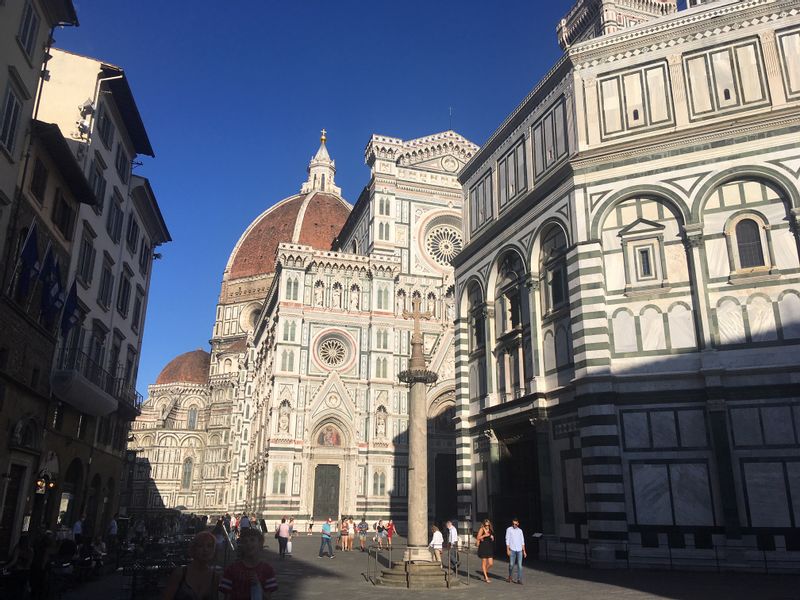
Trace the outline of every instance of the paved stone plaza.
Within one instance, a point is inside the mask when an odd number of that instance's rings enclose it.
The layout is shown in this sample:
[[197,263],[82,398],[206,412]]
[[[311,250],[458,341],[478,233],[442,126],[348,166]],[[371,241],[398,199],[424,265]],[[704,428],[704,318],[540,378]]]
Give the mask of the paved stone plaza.
[[[317,557],[319,537],[297,537],[294,542],[294,556],[285,560],[277,559],[275,539],[268,538],[265,555],[277,570],[280,588],[274,600],[294,600],[318,598],[365,600],[387,595],[425,600],[437,598],[484,600],[495,599],[501,593],[503,598],[577,600],[602,600],[608,598],[631,600],[658,598],[681,600],[734,600],[738,599],[777,600],[800,600],[800,576],[729,573],[695,573],[668,571],[601,570],[562,564],[526,561],[523,587],[506,583],[507,563],[496,561],[492,573],[492,584],[487,584],[476,578],[471,578],[469,584],[448,590],[423,591],[376,587],[366,582],[367,557],[358,551],[350,553],[338,552],[333,560]],[[106,600],[129,597],[120,575],[114,573],[64,595],[65,600]],[[470,556],[470,572],[475,577],[479,577],[477,559]]]

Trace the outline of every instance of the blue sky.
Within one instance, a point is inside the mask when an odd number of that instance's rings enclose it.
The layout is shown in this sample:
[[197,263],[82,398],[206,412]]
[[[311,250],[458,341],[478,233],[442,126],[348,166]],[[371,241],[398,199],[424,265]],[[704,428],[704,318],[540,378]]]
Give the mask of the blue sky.
[[481,145],[560,55],[555,33],[556,22],[570,9],[571,1],[506,0],[491,2],[441,0],[395,2],[317,1],[275,2],[198,0],[194,2],[74,0],[81,27],[56,31],[56,46],[124,67],[156,153],[155,159],[145,158],[136,172],[150,179],[174,241],[160,248],[163,259],[155,263],[138,382],[142,394],[168,360],[189,349],[208,348],[222,273],[235,242],[254,217],[280,199],[298,192],[309,160],[319,145],[319,129],[327,128],[329,150],[337,165],[337,183],[352,204],[369,178],[362,154],[371,134],[378,133],[409,139],[449,129],[448,108],[453,107],[452,129]]

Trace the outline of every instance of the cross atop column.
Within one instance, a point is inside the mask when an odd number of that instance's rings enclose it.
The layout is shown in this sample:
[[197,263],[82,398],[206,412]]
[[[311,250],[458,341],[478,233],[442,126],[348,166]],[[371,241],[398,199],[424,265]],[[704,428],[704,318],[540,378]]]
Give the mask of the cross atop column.
[[[422,300],[420,296],[412,296],[412,311],[404,310],[402,316],[406,319],[413,319],[413,329],[411,339],[411,354],[408,372],[403,373],[413,373],[420,374],[426,372],[426,368],[423,345],[423,338],[421,330],[421,320],[430,320],[433,316],[430,311],[421,312],[421,308]],[[427,377],[433,376],[435,382],[435,374],[429,373]]]
[[413,319],[414,323],[414,327],[412,337],[412,345],[417,337],[421,343],[422,340],[420,322],[422,320],[430,320],[433,316],[430,311],[422,312],[420,311],[422,300],[420,296],[416,295],[412,297],[412,311],[404,310],[402,316],[406,319]]
[[324,143],[326,142],[326,133],[327,135],[326,129],[323,128],[321,131],[321,142]]

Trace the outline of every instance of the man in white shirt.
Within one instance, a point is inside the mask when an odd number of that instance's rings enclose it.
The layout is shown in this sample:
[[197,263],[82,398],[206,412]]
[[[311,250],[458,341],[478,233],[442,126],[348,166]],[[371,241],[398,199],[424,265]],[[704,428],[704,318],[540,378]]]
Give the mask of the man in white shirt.
[[512,580],[513,569],[515,564],[517,565],[517,578],[515,583],[522,584],[522,560],[527,557],[524,540],[524,535],[519,526],[519,519],[513,518],[511,526],[507,528],[506,532],[505,541],[507,549],[507,555],[509,558],[509,574],[507,580],[510,584]]
[[451,521],[446,521],[447,539],[447,547],[450,547],[449,558],[451,567],[454,571],[458,566],[458,537],[457,530]]

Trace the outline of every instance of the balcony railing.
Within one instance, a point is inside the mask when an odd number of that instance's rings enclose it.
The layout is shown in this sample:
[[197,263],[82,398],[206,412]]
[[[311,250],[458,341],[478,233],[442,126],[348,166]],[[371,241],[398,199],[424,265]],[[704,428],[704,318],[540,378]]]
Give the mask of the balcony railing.
[[143,400],[142,395],[137,392],[134,386],[123,377],[114,375],[108,371],[88,354],[79,347],[62,347],[59,354],[56,369],[60,371],[72,371],[78,373],[101,390],[124,405],[136,411],[140,409]]

